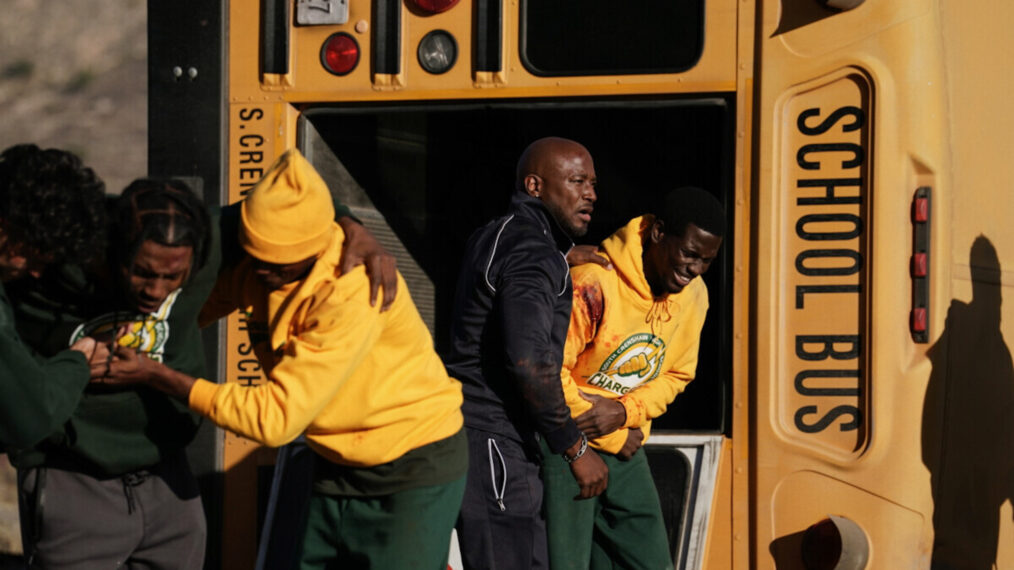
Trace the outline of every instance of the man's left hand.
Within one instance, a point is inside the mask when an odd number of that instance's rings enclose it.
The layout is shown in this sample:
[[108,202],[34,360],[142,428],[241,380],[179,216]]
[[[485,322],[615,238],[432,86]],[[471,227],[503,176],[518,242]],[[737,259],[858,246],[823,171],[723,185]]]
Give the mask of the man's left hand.
[[342,257],[340,271],[344,274],[361,264],[365,264],[367,273],[370,280],[370,306],[375,306],[379,288],[383,287],[383,298],[381,306],[381,312],[388,310],[396,297],[397,289],[396,259],[386,251],[366,228],[349,217],[341,217],[339,222],[346,236]]
[[638,449],[643,445],[644,435],[640,428],[630,428],[628,431],[628,435],[624,445],[615,455],[622,461],[629,461]]
[[612,265],[608,258],[600,254],[597,246],[591,245],[574,245],[567,254],[566,258],[568,265],[573,266],[589,263],[595,263],[611,271]]
[[626,412],[624,406],[619,401],[592,394],[586,394],[581,391],[580,395],[586,400],[592,403],[592,408],[576,418],[577,427],[589,438],[593,439],[611,433],[623,426],[626,420]]

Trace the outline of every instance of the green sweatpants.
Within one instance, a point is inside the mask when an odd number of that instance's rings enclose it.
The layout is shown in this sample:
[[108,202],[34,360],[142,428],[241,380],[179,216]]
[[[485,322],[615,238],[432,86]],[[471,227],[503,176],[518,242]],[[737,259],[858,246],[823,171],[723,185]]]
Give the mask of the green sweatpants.
[[673,569],[673,558],[670,552],[658,496],[643,449],[639,449],[629,461],[622,461],[610,454],[600,454],[609,469],[608,488],[598,497],[586,500],[574,500],[580,491],[568,465],[560,456],[547,453],[544,464],[544,497],[550,561],[552,570],[623,569],[656,570]]
[[346,568],[446,570],[451,536],[464,493],[465,475],[449,483],[406,490],[379,497],[337,497],[314,493],[310,500],[301,556],[301,569],[329,569]]

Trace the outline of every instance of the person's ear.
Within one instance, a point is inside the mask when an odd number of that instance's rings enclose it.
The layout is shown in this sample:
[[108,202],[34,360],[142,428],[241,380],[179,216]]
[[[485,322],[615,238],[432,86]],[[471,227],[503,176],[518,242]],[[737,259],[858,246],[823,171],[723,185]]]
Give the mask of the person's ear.
[[537,174],[527,174],[524,179],[524,184],[526,192],[533,197],[540,198],[542,187],[542,180]]
[[665,238],[664,227],[664,223],[660,220],[655,220],[652,224],[650,230],[650,238],[652,243],[657,244],[661,242]]

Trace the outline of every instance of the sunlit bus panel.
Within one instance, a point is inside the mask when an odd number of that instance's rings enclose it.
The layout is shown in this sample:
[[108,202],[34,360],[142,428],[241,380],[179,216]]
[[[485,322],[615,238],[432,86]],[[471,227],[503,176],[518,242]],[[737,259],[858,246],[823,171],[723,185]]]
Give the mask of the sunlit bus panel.
[[[594,157],[600,187],[587,243],[598,243],[672,187],[704,187],[724,204],[729,229],[718,258],[704,278],[711,298],[696,378],[656,422],[646,449],[660,496],[675,568],[913,568],[1014,566],[1014,507],[1005,483],[1014,381],[1009,348],[1014,311],[1001,297],[1010,291],[1014,241],[1006,190],[1014,176],[1014,114],[1005,99],[1014,79],[1004,68],[1014,7],[947,0],[647,0],[630,3],[550,0],[264,0],[256,4],[192,1],[192,18],[151,5],[151,171],[200,180],[210,203],[239,201],[284,150],[297,146],[322,175],[337,198],[393,253],[439,352],[446,349],[457,271],[468,235],[507,207],[518,153],[534,139],[555,134],[582,142]],[[213,567],[253,567],[273,473],[274,451],[211,429],[194,452],[210,475]],[[222,381],[254,385],[267,381],[246,340],[243,320],[234,314],[213,342]],[[201,71],[196,80],[166,72],[190,58]],[[982,495],[960,473],[981,473]]]

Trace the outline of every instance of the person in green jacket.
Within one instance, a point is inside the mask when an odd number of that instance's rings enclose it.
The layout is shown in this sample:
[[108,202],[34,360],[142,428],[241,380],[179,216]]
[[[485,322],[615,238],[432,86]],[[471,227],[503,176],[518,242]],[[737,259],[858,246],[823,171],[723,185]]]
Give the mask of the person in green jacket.
[[37,361],[15,331],[15,319],[4,287],[9,283],[21,279],[29,282],[40,275],[46,266],[68,258],[87,262],[101,252],[104,246],[105,214],[102,204],[104,183],[72,153],[55,149],[43,150],[34,145],[15,145],[0,153],[0,383],[3,393],[0,403],[0,448],[34,445],[64,422],[74,409],[89,379],[88,357],[106,358],[109,352],[91,339],[82,339],[44,361]]
[[[65,423],[34,447],[11,451],[11,461],[18,468],[23,547],[30,568],[107,568],[137,564],[152,568],[198,568],[203,565],[206,536],[205,519],[196,482],[183,451],[195,434],[200,420],[186,409],[153,392],[141,390],[102,390],[90,385]],[[127,187],[120,196],[107,198],[110,240],[104,263],[90,266],[70,262],[52,271],[34,284],[20,284],[10,290],[20,334],[37,352],[48,356],[80,338],[94,338],[104,345],[130,345],[180,370],[204,370],[203,346],[194,320],[215,279],[217,259],[207,208],[185,184],[176,181],[138,180]]]
[[[41,444],[11,455],[19,471],[23,541],[30,564],[45,568],[115,567],[121,564],[158,568],[198,568],[203,565],[206,529],[198,488],[183,451],[198,428],[198,418],[182,404],[145,388],[113,389],[92,385],[65,426]],[[196,318],[216,278],[223,259],[216,212],[211,213],[185,184],[172,180],[140,179],[109,201],[113,234],[104,267],[65,266],[35,287],[18,290],[15,296],[24,334],[43,353],[54,351],[78,338],[90,336],[115,345],[133,348],[176,370],[194,374],[205,374],[205,356]],[[368,234],[367,248],[379,248]]]

